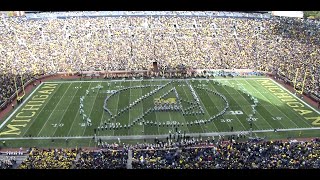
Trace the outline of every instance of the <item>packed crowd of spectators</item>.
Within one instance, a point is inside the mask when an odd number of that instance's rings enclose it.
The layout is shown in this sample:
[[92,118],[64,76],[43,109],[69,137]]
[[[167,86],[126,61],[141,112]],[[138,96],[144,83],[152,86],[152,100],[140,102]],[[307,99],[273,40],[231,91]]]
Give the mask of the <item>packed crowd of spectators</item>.
[[[216,140],[212,139],[203,140],[193,138],[179,142],[167,142],[162,144],[158,142],[153,144],[146,143],[133,145],[122,146],[114,149],[104,148],[97,150],[86,150],[78,149],[62,150],[64,149],[41,150],[33,148],[28,157],[19,167],[22,169],[42,169],[46,168],[51,169],[124,169],[128,168],[139,169],[280,169],[284,168],[289,169],[316,169],[320,168],[320,139],[315,139],[307,141],[298,141],[294,140],[288,141],[266,141],[262,140],[238,141],[233,138],[223,140],[223,139]],[[13,158],[5,160],[0,160],[0,168],[10,168],[15,162]],[[133,152],[130,158],[129,152]]]
[[128,149],[126,148],[116,149],[118,148],[110,149],[105,149],[98,151],[93,151],[78,149],[43,149],[31,148],[30,152],[26,160],[22,162],[19,168],[22,169],[125,169],[127,165]]
[[303,169],[320,168],[320,139],[316,139],[308,142],[291,142],[273,141],[251,142],[243,142],[227,141],[214,144],[210,146],[195,147],[164,149],[154,149],[134,150],[132,165],[134,169],[280,169],[284,168],[293,169]]
[[23,161],[19,167],[21,169],[70,169],[74,163],[76,159],[77,154],[77,150],[75,149],[51,149],[45,150],[47,149],[42,149],[32,148],[29,153],[29,155],[25,161]]
[[77,169],[126,169],[128,156],[128,152],[126,148],[122,150],[104,150],[96,152],[95,151],[89,152],[82,152],[81,151],[79,160],[76,162],[75,167]]
[[[319,96],[320,70],[319,21],[315,21],[299,19],[274,17],[269,19],[235,18],[189,17],[182,17],[178,16],[170,17],[165,16],[125,17],[114,17],[80,18],[29,20],[22,18],[1,18],[0,35],[0,67],[1,77],[0,94],[0,103],[6,100],[15,90],[13,80],[13,76],[17,74],[26,74],[29,79],[32,75],[62,72],[79,72],[87,70],[144,70],[152,68],[152,63],[156,60],[162,69],[174,69],[182,67],[188,69],[251,69],[268,71],[284,76],[290,81],[295,81],[298,71],[297,82],[303,82],[305,73],[307,74],[304,87],[307,92]],[[297,88],[302,88],[303,83],[297,85]]]
[[12,169],[13,167],[16,163],[15,157],[3,157],[5,158],[0,158],[0,169]]
[[[22,88],[22,84],[24,84],[32,78],[32,76],[26,74],[21,76],[16,76],[11,73],[9,74],[0,74],[1,75],[0,78],[0,105],[8,99],[18,90]],[[17,86],[17,88],[16,90],[15,81]],[[15,76],[15,80],[14,79]],[[22,77],[22,81],[21,79]]]

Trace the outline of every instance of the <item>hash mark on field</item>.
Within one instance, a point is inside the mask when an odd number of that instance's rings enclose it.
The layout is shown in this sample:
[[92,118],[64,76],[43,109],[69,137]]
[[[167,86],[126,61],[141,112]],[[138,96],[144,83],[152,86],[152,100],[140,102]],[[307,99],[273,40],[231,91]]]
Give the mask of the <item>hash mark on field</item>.
[[269,79],[279,86],[281,88],[290,94],[304,104],[313,110],[317,113],[320,114],[320,112],[305,102],[299,98],[298,98],[291,92],[287,89],[282,86],[282,85],[270,78],[267,79]]

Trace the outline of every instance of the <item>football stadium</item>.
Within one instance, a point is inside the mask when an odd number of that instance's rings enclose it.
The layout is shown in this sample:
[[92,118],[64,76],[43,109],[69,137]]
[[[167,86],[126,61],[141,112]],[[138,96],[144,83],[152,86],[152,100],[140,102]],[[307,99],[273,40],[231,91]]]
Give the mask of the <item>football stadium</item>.
[[319,20],[304,18],[290,12],[290,16],[285,13],[233,12],[206,11],[202,12],[180,11],[146,12],[136,11],[106,12],[102,11],[88,12],[27,12],[21,11],[5,12],[1,11],[0,29],[0,169],[277,169],[281,168],[296,169],[320,168],[320,43]]

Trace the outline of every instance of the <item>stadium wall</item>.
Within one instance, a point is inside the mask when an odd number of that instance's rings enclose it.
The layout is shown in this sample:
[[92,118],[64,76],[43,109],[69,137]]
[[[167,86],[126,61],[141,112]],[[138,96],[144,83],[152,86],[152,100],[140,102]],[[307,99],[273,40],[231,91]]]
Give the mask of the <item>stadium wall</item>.
[[270,14],[260,13],[252,13],[236,12],[217,12],[213,11],[195,12],[188,11],[188,12],[182,11],[184,12],[174,11],[175,12],[167,11],[149,11],[145,12],[141,11],[114,11],[110,12],[106,11],[96,11],[92,12],[53,12],[47,13],[49,12],[37,13],[26,13],[26,18],[34,20],[47,18],[50,19],[63,19],[75,17],[87,18],[104,17],[113,17],[136,16],[140,17],[149,16],[157,17],[159,16],[163,16],[198,17],[211,17],[220,18],[218,17],[224,18],[228,17],[233,18],[253,18],[258,19],[265,18],[270,18]]
[[303,17],[303,11],[272,11],[271,15],[272,14],[274,16],[290,17],[304,18]]

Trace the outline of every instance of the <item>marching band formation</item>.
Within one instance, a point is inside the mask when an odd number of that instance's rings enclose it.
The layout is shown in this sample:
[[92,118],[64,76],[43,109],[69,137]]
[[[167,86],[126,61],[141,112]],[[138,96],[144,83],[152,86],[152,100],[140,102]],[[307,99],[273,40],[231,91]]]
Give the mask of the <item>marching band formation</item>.
[[[132,109],[136,104],[141,103],[145,99],[150,97],[156,93],[170,84],[177,82],[181,86],[180,80],[172,80],[167,83],[163,85],[149,85],[139,86],[125,87],[113,92],[106,98],[104,106],[104,110],[110,114],[111,118],[105,121],[96,128],[98,131],[107,130],[117,130],[122,128],[126,129],[130,128],[138,123],[142,125],[146,125],[162,127],[174,127],[199,125],[209,123],[226,113],[229,108],[229,103],[226,97],[222,94],[211,89],[203,87],[194,87],[196,88],[218,96],[222,99],[225,104],[223,109],[219,112],[208,119],[198,119],[190,122],[182,123],[174,121],[160,122],[149,120],[146,119],[146,116],[151,113],[160,112],[168,112],[170,111],[181,112],[183,116],[198,115],[204,115],[205,112],[201,104],[197,94],[192,85],[188,81],[184,81],[189,89],[193,97],[194,101],[190,101],[181,99],[176,89],[177,88],[172,88],[158,98],[154,99],[154,107],[148,109],[144,112],[138,117],[132,120],[130,123],[122,125],[122,124],[116,122],[116,119],[122,114]],[[143,88],[147,87],[157,87],[156,89],[152,90],[131,103],[127,106],[119,111],[117,114],[113,115],[107,107],[107,103],[110,97],[125,90]],[[80,99],[80,113],[88,126],[92,125],[91,119],[84,113],[83,106],[83,102],[86,96],[82,96]],[[258,100],[254,97],[248,94],[246,91],[242,90],[241,92],[248,95],[253,102],[252,109],[253,116],[256,112],[256,107],[258,104]],[[187,102],[190,106],[186,108],[183,108],[181,102]],[[220,82],[215,82],[213,83],[219,86],[226,86]],[[169,94],[172,94],[176,97],[174,98]],[[89,93],[87,89],[86,94]],[[210,83],[207,80],[206,83]],[[168,97],[172,98],[164,99]]]

